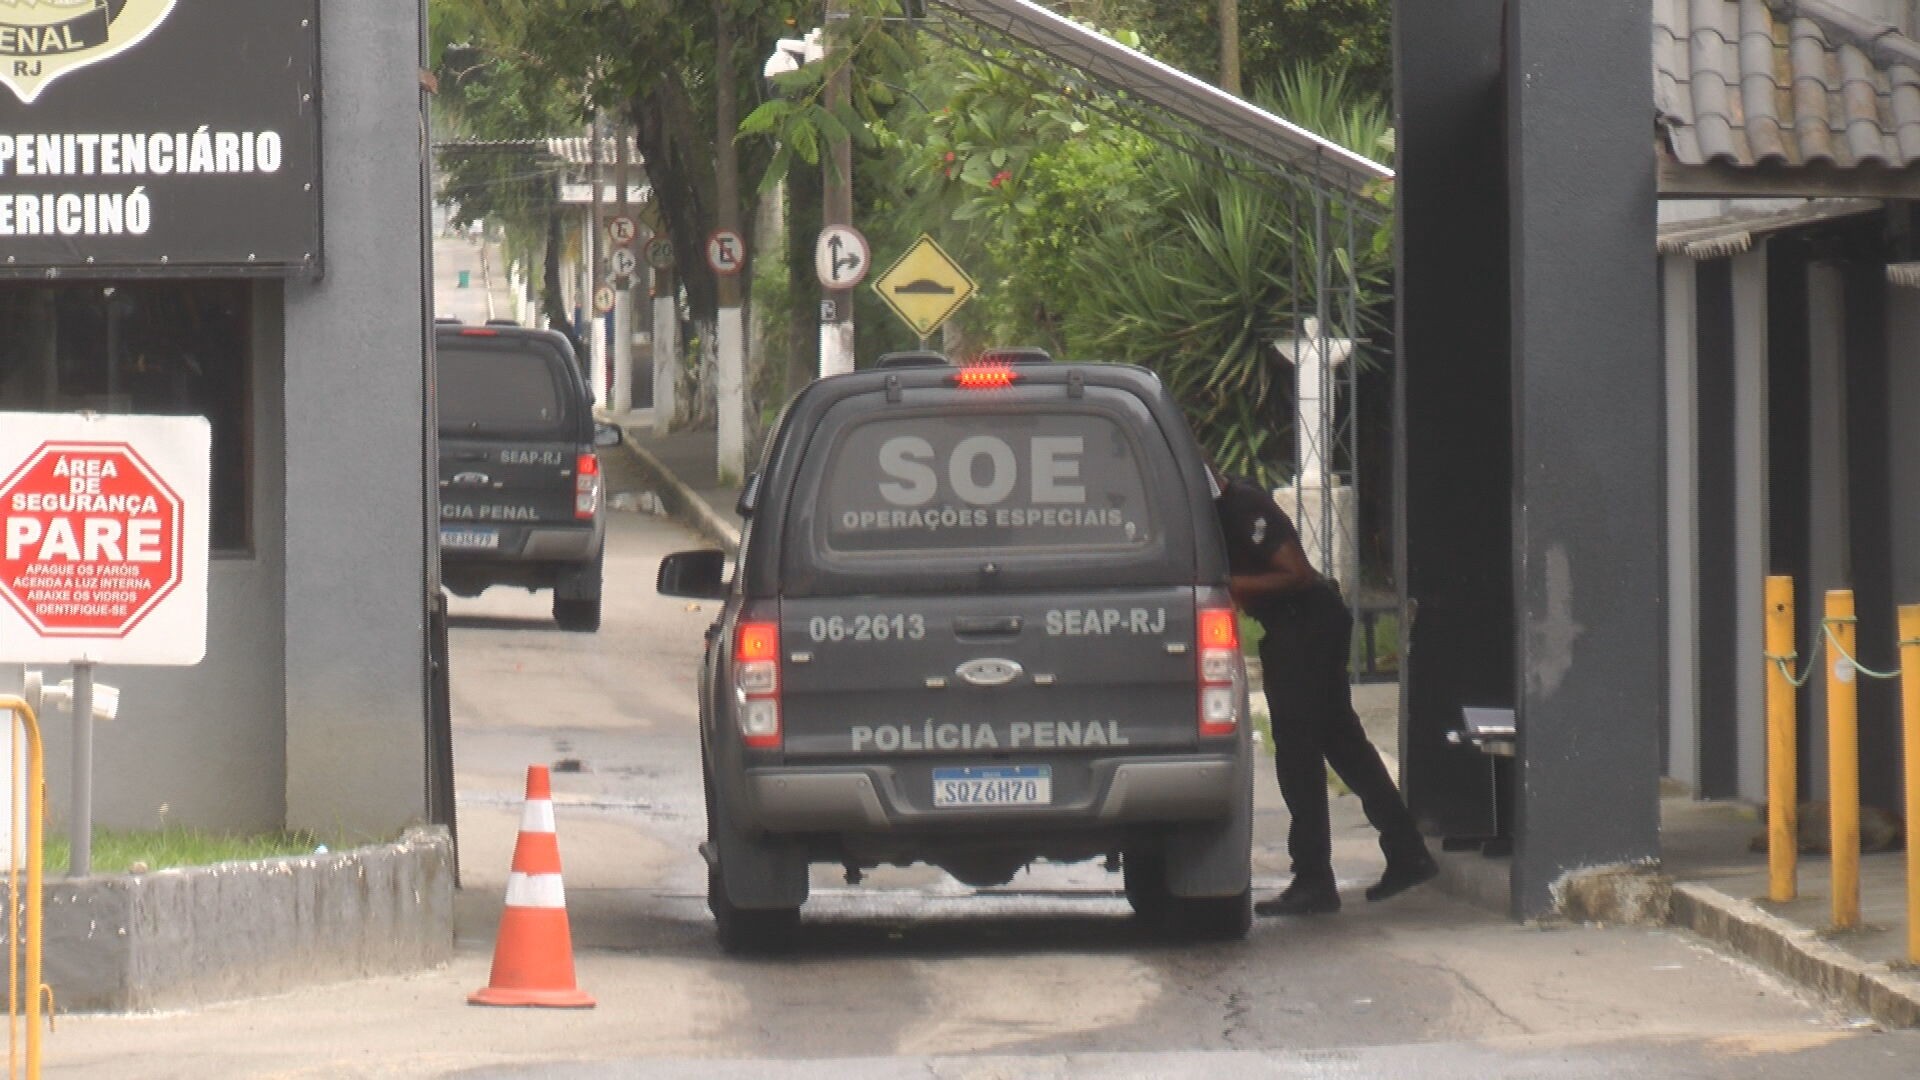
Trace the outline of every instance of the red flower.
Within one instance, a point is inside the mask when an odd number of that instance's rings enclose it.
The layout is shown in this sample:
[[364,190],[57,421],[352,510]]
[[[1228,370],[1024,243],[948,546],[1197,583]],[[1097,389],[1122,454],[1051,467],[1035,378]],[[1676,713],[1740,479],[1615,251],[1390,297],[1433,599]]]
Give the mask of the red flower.
[[944,160],[950,163],[954,161],[956,156],[954,152],[949,151],[944,154]]
[[1000,170],[990,181],[990,187],[996,188],[1000,187],[1003,183],[1012,178],[1012,173],[1008,170]]

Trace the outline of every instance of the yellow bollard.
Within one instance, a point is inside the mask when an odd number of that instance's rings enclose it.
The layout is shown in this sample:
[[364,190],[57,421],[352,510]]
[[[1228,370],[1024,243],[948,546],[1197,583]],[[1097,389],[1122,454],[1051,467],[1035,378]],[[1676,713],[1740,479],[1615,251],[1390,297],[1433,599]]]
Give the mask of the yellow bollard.
[[[17,859],[9,860],[9,940],[10,944],[9,1075],[14,1075],[14,1043],[15,1017],[18,1010],[18,968],[13,959],[23,937],[18,928],[19,909],[24,905],[27,924],[25,934],[27,1001],[25,1021],[26,1078],[36,1080],[41,1076],[41,1034],[39,1029],[42,993],[44,794],[44,751],[36,715],[26,701],[18,697],[0,696],[0,714],[8,718],[7,738],[10,745],[17,743],[11,724],[18,722],[25,734],[28,755],[27,781],[26,900],[21,906]],[[7,809],[11,820],[13,807]]]
[[1802,664],[1790,673],[1785,667],[1794,649],[1794,586],[1792,577],[1772,576],[1766,580],[1765,650],[1769,658],[1766,687],[1768,770],[1769,900],[1783,903],[1797,898],[1797,798],[1796,691],[1792,681]]
[[1859,926],[1861,909],[1859,871],[1859,820],[1857,682],[1859,675],[1850,657],[1857,657],[1857,628],[1852,590],[1831,590],[1826,593],[1825,630],[1837,648],[1829,651],[1827,669],[1830,844],[1831,852],[1831,909],[1834,929],[1851,929]]
[[1920,964],[1920,841],[1915,838],[1913,823],[1920,822],[1920,605],[1904,605],[1899,610],[1899,626],[1904,734],[1906,820],[1910,823],[1907,832],[1907,958],[1910,963]]

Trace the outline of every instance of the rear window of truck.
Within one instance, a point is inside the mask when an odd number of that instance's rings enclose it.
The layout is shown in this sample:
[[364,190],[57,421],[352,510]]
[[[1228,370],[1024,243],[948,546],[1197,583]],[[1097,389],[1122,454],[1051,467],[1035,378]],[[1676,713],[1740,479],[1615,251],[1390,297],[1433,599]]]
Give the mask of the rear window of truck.
[[569,417],[563,386],[553,367],[564,360],[538,345],[501,338],[448,337],[441,338],[437,350],[437,388],[441,434],[450,436],[479,435],[565,439]]
[[1156,524],[1139,446],[1123,426],[1107,414],[1040,408],[999,413],[887,416],[844,427],[830,450],[814,518],[826,549],[838,555],[1098,552],[1133,553],[1156,543]]

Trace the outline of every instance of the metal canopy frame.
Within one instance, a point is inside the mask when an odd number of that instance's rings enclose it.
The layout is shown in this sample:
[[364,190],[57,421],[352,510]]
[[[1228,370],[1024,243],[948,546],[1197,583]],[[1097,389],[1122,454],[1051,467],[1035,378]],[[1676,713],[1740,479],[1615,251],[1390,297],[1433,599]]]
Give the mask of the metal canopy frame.
[[1243,159],[1264,168],[1276,168],[1364,203],[1363,192],[1369,185],[1392,180],[1394,171],[1289,122],[1242,99],[1027,0],[928,0],[928,7],[946,10],[1014,45],[1038,52],[1068,66],[1069,72],[1144,105],[1177,128],[1199,133]]
[[[997,47],[1043,69],[1058,82],[1091,91],[1082,102],[1097,113],[1183,152],[1211,151],[1218,167],[1277,191],[1286,205],[1286,233],[1294,258],[1288,307],[1273,314],[1295,336],[1271,344],[1300,370],[1317,371],[1320,384],[1310,388],[1289,377],[1295,408],[1295,477],[1287,504],[1309,556],[1323,571],[1338,577],[1358,573],[1358,363],[1350,343],[1362,341],[1356,251],[1388,217],[1369,190],[1394,179],[1393,170],[1027,0],[927,0],[927,7],[968,25],[965,31],[944,17],[910,19],[921,32],[1045,85],[1032,71],[990,54]],[[1349,605],[1362,603],[1357,581],[1345,581]]]

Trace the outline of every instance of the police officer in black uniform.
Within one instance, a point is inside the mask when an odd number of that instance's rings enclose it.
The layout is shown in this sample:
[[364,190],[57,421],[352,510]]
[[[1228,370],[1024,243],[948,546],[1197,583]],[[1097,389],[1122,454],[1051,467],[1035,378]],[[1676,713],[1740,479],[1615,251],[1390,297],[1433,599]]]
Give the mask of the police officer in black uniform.
[[1259,648],[1273,736],[1279,786],[1291,817],[1288,845],[1294,878],[1283,892],[1254,906],[1261,915],[1303,915],[1335,913],[1341,905],[1332,868],[1327,766],[1360,798],[1369,822],[1378,830],[1387,865],[1383,877],[1365,892],[1369,901],[1384,900],[1434,877],[1439,870],[1375,747],[1370,743],[1352,706],[1348,674],[1352,619],[1335,583],[1319,574],[1308,561],[1293,523],[1264,488],[1244,478],[1228,476],[1212,469],[1217,512],[1227,544],[1233,598],[1264,630]]

